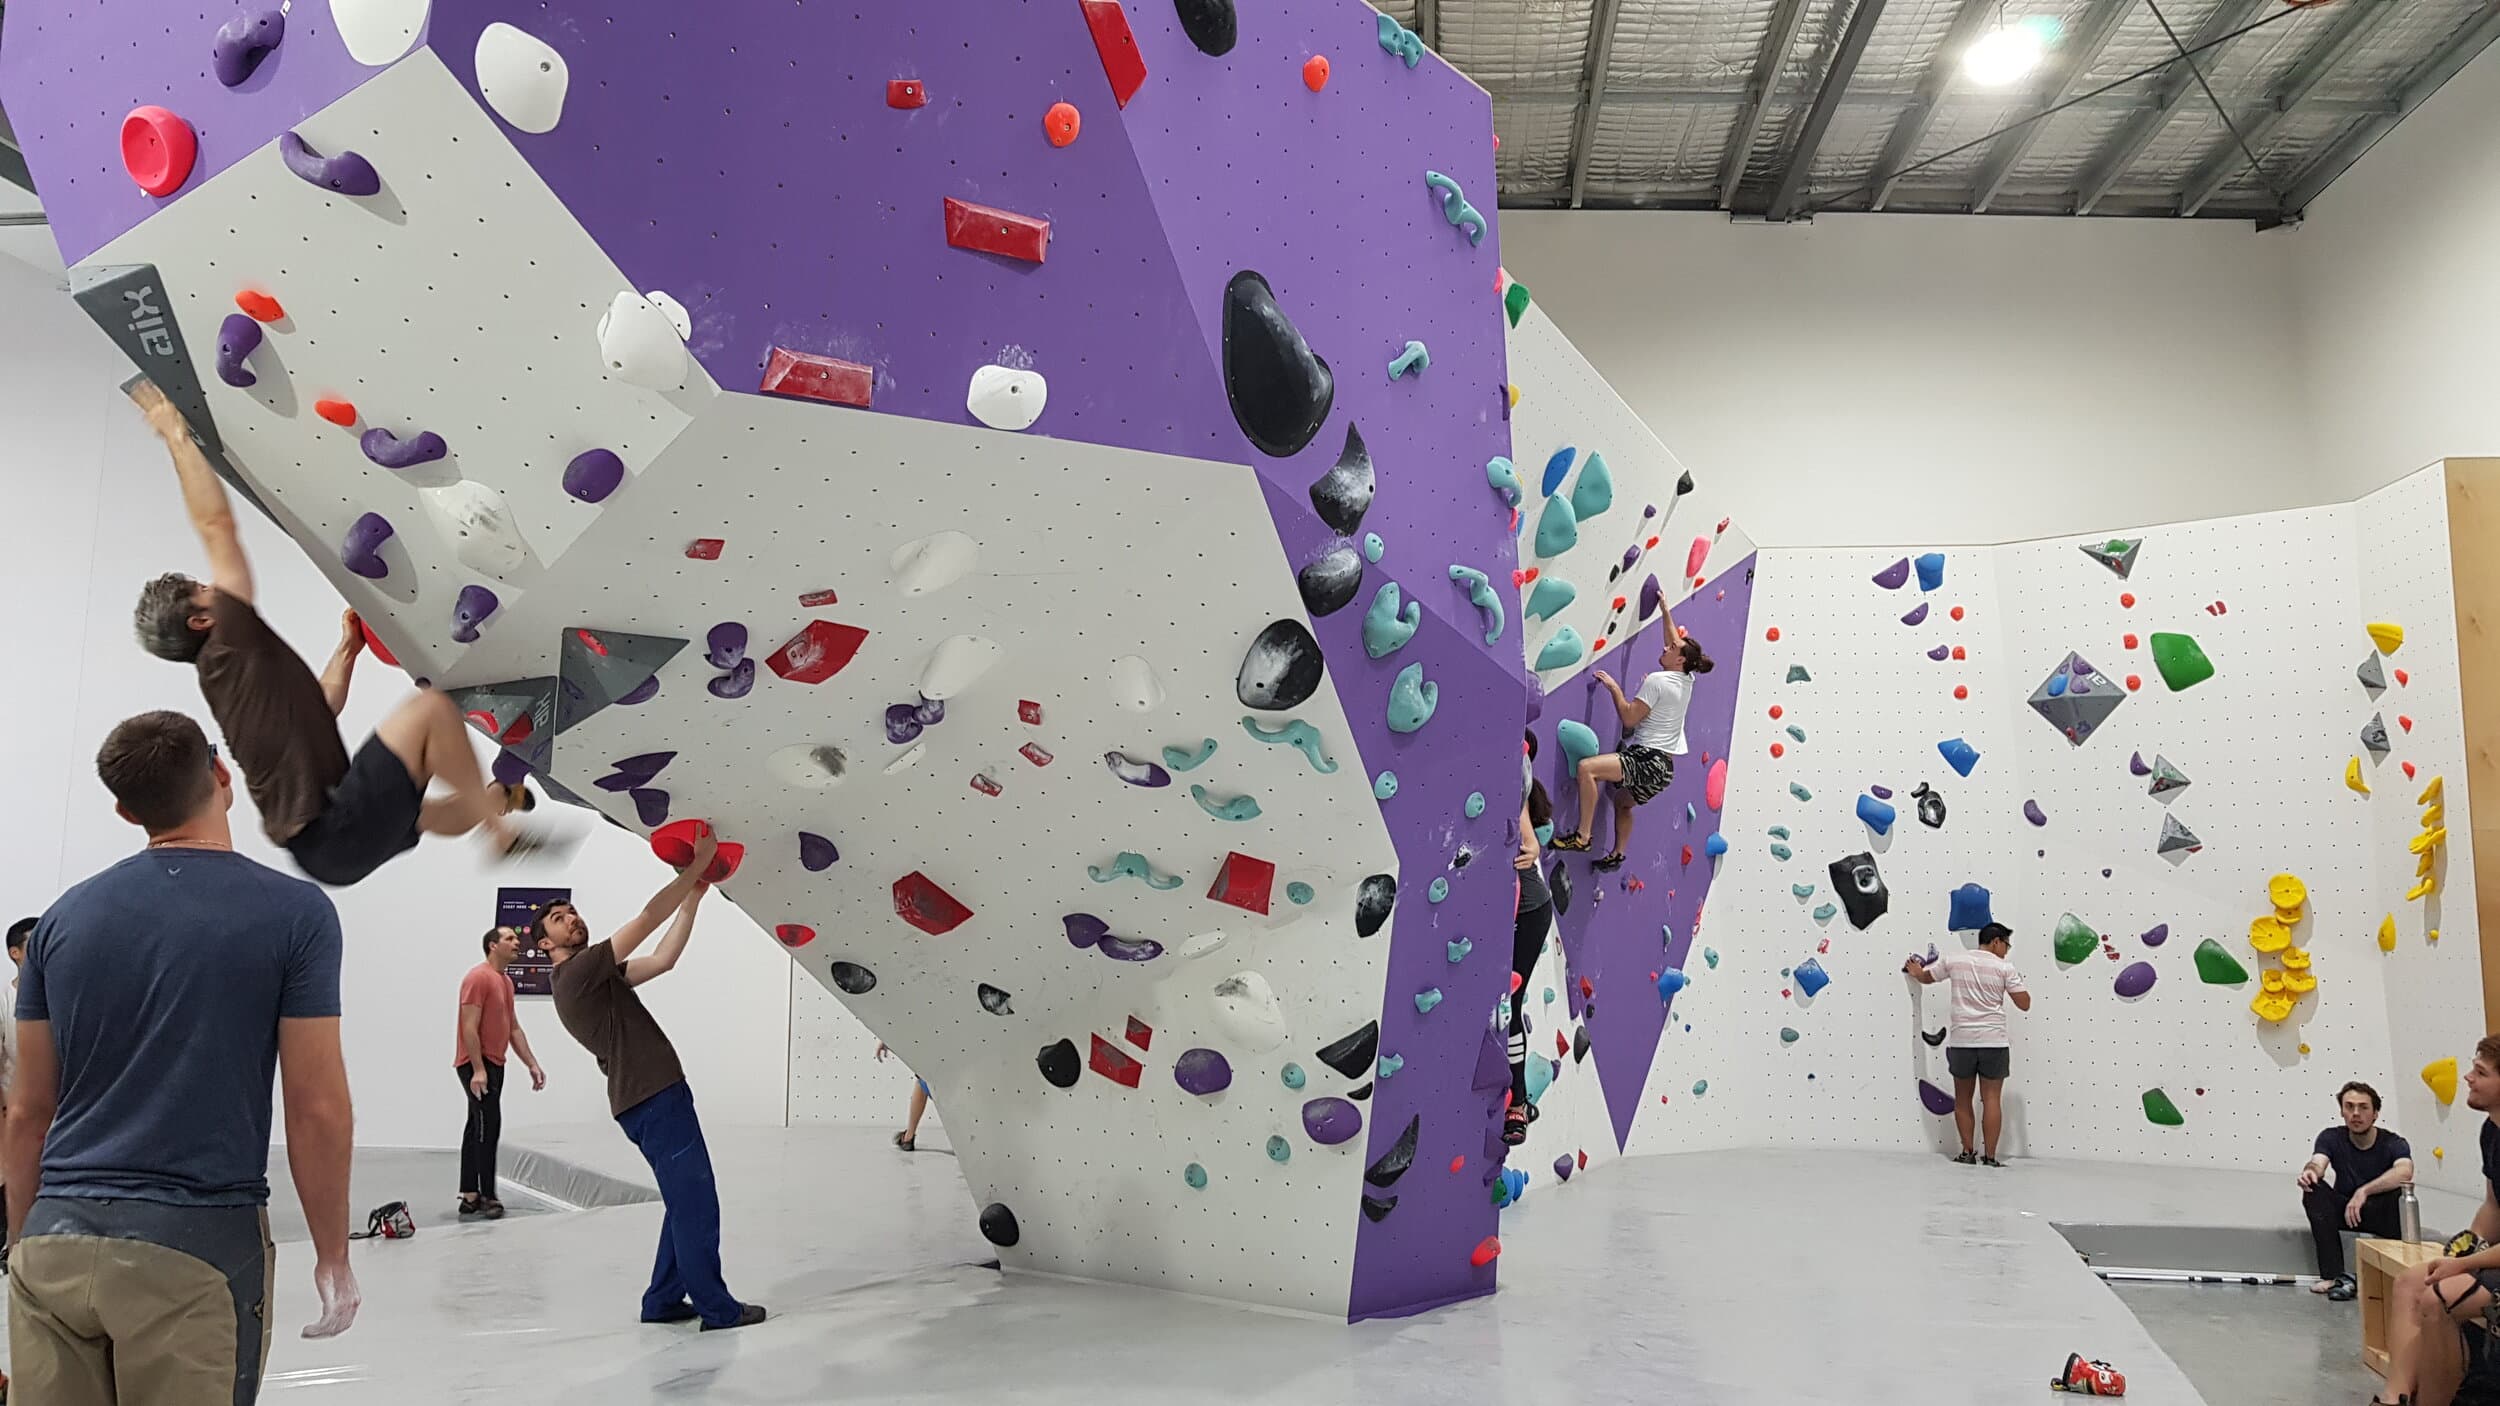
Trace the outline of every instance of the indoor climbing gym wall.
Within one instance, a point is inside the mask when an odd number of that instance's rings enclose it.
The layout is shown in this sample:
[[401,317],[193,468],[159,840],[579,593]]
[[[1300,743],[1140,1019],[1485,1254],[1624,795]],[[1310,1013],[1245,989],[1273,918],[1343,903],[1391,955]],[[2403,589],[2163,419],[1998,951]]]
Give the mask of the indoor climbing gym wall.
[[[83,305],[165,388],[234,477],[324,568],[399,664],[450,692],[521,772],[683,858],[702,823],[721,833],[720,886],[935,1089],[987,1235],[1007,1264],[1342,1317],[1407,1313],[1494,1286],[1504,995],[1523,718],[1530,710],[1511,495],[1463,485],[1511,455],[1489,99],[1360,0],[1064,0],[944,18],[907,6],[686,8],[651,0],[509,8],[470,0],[327,0],[142,27],[72,0],[12,3],[0,79]],[[1630,507],[1590,527],[1628,541]]]

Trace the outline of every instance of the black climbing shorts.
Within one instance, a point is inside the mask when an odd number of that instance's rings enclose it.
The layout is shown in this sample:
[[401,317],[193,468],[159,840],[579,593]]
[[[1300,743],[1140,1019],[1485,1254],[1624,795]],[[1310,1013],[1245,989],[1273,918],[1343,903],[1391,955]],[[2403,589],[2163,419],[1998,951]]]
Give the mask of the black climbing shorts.
[[1646,747],[1626,746],[1618,753],[1624,775],[1618,787],[1637,805],[1645,804],[1669,787],[1674,777],[1674,758],[1669,754]]
[[1947,1064],[1951,1076],[1956,1079],[2002,1080],[2008,1077],[2010,1066],[2010,1049],[2006,1047],[1957,1047],[1947,1049]]
[[396,755],[376,736],[368,738],[352,759],[347,772],[329,792],[323,812],[288,842],[286,847],[307,876],[327,886],[344,887],[360,882],[386,861],[419,844],[423,788],[417,785]]

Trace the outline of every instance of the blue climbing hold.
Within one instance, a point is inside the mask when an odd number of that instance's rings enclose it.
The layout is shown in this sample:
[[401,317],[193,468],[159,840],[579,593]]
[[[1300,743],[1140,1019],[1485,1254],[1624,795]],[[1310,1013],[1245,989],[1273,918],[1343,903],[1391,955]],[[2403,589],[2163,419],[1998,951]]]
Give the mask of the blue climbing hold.
[[1706,1094],[1708,1090],[1708,1081],[1705,1079],[1696,1081],[1692,1087],[1691,1091],[1694,1096],[1701,1096]]
[[1514,465],[1508,458],[1496,457],[1488,461],[1486,474],[1489,485],[1496,490],[1508,506],[1517,507],[1524,493],[1524,486],[1519,478]]
[[1291,1145],[1282,1135],[1271,1135],[1266,1142],[1267,1155],[1274,1161],[1280,1164],[1287,1162],[1291,1155]]
[[1420,626],[1423,611],[1419,602],[1405,602],[1401,610],[1401,591],[1395,580],[1383,583],[1366,613],[1362,630],[1365,648],[1370,658],[1379,659],[1395,652],[1409,642]]
[[1938,749],[1944,760],[1961,776],[1968,778],[1980,759],[1980,755],[1976,748],[1960,737],[1939,742]]
[[1385,553],[1385,541],[1375,532],[1365,534],[1363,545],[1363,552],[1368,562],[1375,564],[1380,562]]
[[1305,906],[1315,900],[1315,890],[1307,883],[1296,881],[1288,884],[1286,891],[1288,900],[1297,906]]
[[1614,500],[1614,488],[1610,472],[1601,453],[1592,451],[1583,466],[1569,501],[1575,516],[1582,522],[1610,510]]
[[1388,370],[1391,381],[1401,380],[1409,371],[1418,373],[1430,367],[1430,354],[1424,342],[1409,339],[1400,354],[1390,362]]
[[1782,825],[1776,825],[1769,828],[1767,832],[1773,839],[1786,840],[1792,838],[1789,827]]
[[1501,1179],[1505,1203],[1514,1203],[1523,1196],[1528,1183],[1528,1175],[1522,1170],[1504,1168]]
[[1577,521],[1569,501],[1557,496],[1548,498],[1541,512],[1533,541],[1533,550],[1539,558],[1552,558],[1564,554],[1577,544],[1579,537]]
[[1713,858],[1725,855],[1729,849],[1729,844],[1722,833],[1713,832],[1706,840],[1704,846],[1705,854]]
[[1914,565],[1921,590],[1931,592],[1940,588],[1944,576],[1945,556],[1939,552],[1930,552],[1915,559]]
[[[1187,772],[1209,760],[1218,748],[1214,738],[1205,738],[1197,749],[1189,750],[1167,745],[1161,750],[1166,764],[1173,772]],[[1256,733],[1254,725],[1251,730]]]
[[1448,568],[1450,579],[1468,585],[1472,603],[1491,620],[1484,637],[1486,645],[1495,643],[1502,637],[1506,624],[1505,609],[1485,572],[1454,563]]
[[1806,741],[1806,734],[1800,725],[1790,724],[1785,729],[1786,733],[1795,741],[1801,743]]
[[1858,819],[1878,836],[1888,834],[1897,818],[1896,807],[1863,793],[1857,800],[1855,812]]
[[1542,1058],[1530,1058],[1525,1061],[1524,1073],[1528,1099],[1531,1104],[1537,1104],[1550,1086],[1554,1072],[1551,1062]]
[[1373,788],[1376,799],[1384,800],[1390,799],[1397,794],[1399,787],[1398,779],[1393,771],[1383,770],[1376,779]]
[[1387,708],[1387,722],[1391,731],[1408,734],[1417,732],[1429,722],[1436,712],[1439,693],[1438,684],[1424,681],[1422,665],[1416,662],[1402,669],[1393,682]]
[[1949,899],[1948,932],[1976,931],[1993,922],[1990,891],[1975,883],[1966,883],[1951,892]]
[[1415,1006],[1419,1014],[1427,1014],[1445,998],[1439,988],[1433,987],[1417,993],[1414,998]]
[[1577,587],[1569,581],[1551,574],[1541,574],[1534,586],[1525,607],[1525,615],[1531,619],[1548,619],[1576,600]]
[[1550,497],[1557,491],[1568,474],[1576,457],[1576,447],[1566,446],[1550,456],[1543,472],[1540,484],[1540,496]]
[[1471,792],[1464,804],[1464,813],[1468,819],[1478,818],[1483,814],[1487,804],[1486,800],[1481,792]]
[[[1322,774],[1332,774],[1338,770],[1338,764],[1325,753],[1323,738],[1317,729],[1309,723],[1298,719],[1290,721],[1271,731],[1264,729],[1253,716],[1243,716],[1242,723],[1244,728],[1255,740],[1272,745],[1290,745],[1301,751],[1316,771]],[[1211,739],[1205,744],[1210,755],[1215,745]],[[1174,762],[1174,770],[1189,769]],[[1170,760],[1170,748],[1165,753]]]
[[2062,697],[2066,692],[2068,685],[2068,674],[2061,670],[2052,675],[2047,682],[2045,691],[2050,698]]
[[1425,184],[1439,195],[1445,217],[1450,225],[1465,232],[1471,246],[1480,246],[1487,230],[1487,222],[1481,213],[1467,201],[1459,182],[1441,173],[1428,170],[1425,175]]
[[1576,664],[1586,656],[1586,645],[1574,627],[1565,625],[1546,641],[1537,655],[1536,668],[1541,672],[1563,669]]
[[1450,888],[1446,876],[1435,878],[1427,888],[1427,898],[1430,903],[1441,903],[1447,896]]
[[1540,846],[1550,845],[1554,832],[1554,825],[1550,821],[1535,828],[1535,832]]
[[1705,947],[1703,955],[1708,967],[1715,969],[1719,962],[1719,957],[1714,948]]
[[1783,1026],[1778,1034],[1783,1044],[1792,1044],[1799,1040],[1801,1034],[1792,1027]]
[[1793,968],[1793,979],[1796,986],[1804,995],[1810,998],[1817,994],[1829,984],[1830,978],[1815,957],[1809,957]]
[[1682,970],[1670,967],[1662,971],[1657,981],[1657,990],[1662,1001],[1669,1001],[1689,983],[1689,978]]
[[1792,896],[1801,901],[1811,898],[1816,890],[1816,885],[1810,884],[1792,884]]
[[1565,719],[1557,722],[1556,733],[1557,743],[1564,756],[1567,771],[1575,772],[1580,762],[1599,753],[1601,745],[1593,730],[1577,720]]
[[1418,66],[1426,49],[1419,36],[1387,13],[1378,16],[1378,42],[1383,51],[1402,59],[1408,70]]

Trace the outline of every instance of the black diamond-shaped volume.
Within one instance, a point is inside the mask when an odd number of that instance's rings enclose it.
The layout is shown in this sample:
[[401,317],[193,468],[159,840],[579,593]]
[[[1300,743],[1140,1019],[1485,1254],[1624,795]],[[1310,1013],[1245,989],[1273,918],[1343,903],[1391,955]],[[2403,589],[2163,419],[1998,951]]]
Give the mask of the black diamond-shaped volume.
[[1420,1114],[1412,1116],[1409,1123],[1393,1146],[1366,1169],[1365,1181],[1384,1190],[1394,1185],[1413,1165],[1419,1139]]
[[1318,1059],[1349,1079],[1361,1078],[1371,1072],[1376,1058],[1380,1032],[1379,1023],[1375,1020],[1327,1045],[1316,1052]]
[[1244,434],[1261,451],[1273,457],[1290,457],[1305,448],[1323,425],[1333,404],[1334,380],[1327,363],[1315,353],[1279,305],[1262,275],[1246,270],[1236,274],[1227,287],[1223,320],[1223,369],[1229,403]]
[[1335,466],[1312,485],[1308,493],[1316,512],[1333,531],[1349,537],[1358,532],[1377,491],[1375,467],[1357,427],[1349,423],[1343,449]]

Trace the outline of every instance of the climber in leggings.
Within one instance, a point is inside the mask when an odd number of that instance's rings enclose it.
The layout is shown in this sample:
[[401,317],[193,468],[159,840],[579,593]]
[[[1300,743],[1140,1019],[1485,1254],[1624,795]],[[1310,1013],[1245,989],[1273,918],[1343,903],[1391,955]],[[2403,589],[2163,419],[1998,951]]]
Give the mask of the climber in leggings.
[[1620,751],[1582,759],[1576,771],[1579,791],[1578,831],[1554,838],[1552,848],[1573,853],[1589,849],[1600,782],[1615,783],[1613,849],[1591,867],[1607,872],[1623,865],[1636,809],[1667,789],[1674,777],[1674,758],[1687,753],[1684,722],[1697,675],[1709,673],[1715,667],[1698,642],[1682,634],[1669,615],[1664,617],[1666,643],[1660,655],[1658,671],[1647,676],[1636,695],[1628,697],[1609,673],[1595,670],[1593,679],[1610,693],[1624,732]]
[[[1519,888],[1514,934],[1511,999],[1507,1033],[1511,1080],[1511,1100],[1505,1112],[1502,1138],[1509,1145],[1523,1144],[1537,1111],[1529,1098],[1526,1082],[1527,1033],[1524,1012],[1527,1001],[1526,985],[1541,954],[1553,919],[1552,897],[1541,872],[1538,829],[1552,822],[1552,803],[1540,781],[1530,780],[1519,823],[1520,846],[1514,862]],[[1532,764],[1538,746],[1532,729],[1526,739],[1526,755]]]

